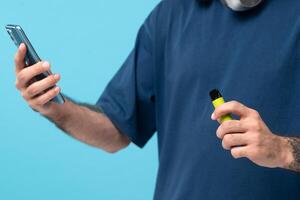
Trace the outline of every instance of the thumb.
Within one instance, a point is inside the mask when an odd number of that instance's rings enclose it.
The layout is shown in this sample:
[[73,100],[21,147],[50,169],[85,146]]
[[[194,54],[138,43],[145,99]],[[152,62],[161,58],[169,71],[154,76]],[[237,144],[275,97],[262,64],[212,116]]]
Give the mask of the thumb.
[[23,42],[19,47],[17,53],[16,53],[14,61],[16,66],[16,70],[15,68],[16,73],[19,73],[25,66],[25,61],[24,61],[27,49],[26,50],[26,46]]

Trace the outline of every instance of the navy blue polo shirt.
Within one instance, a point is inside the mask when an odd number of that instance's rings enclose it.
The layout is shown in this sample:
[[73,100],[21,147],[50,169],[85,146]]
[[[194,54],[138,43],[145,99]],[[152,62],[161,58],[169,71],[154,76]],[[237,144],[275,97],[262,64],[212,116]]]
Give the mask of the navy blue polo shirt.
[[252,11],[237,13],[225,8],[220,1],[214,0],[209,6],[201,6],[194,0],[164,0],[154,10],[146,20],[139,31],[134,49],[124,64],[110,82],[97,103],[120,131],[125,134],[139,147],[143,147],[152,136],[157,132],[159,155],[159,167],[154,200],[230,200],[234,199],[253,200],[265,200],[300,199],[300,175],[283,169],[272,169],[260,167],[245,158],[234,160],[229,152],[222,149],[221,142],[216,136],[217,123],[209,118],[213,110],[208,94],[211,89],[218,88],[227,100],[236,100],[258,111],[270,129],[277,134],[289,136],[300,136],[300,0],[268,0],[260,7]]

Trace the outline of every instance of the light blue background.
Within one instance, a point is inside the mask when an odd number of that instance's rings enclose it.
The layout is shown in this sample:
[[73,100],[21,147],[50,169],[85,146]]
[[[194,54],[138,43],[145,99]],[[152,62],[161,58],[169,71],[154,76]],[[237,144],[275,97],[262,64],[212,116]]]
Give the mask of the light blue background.
[[21,24],[40,56],[51,63],[53,71],[61,74],[62,79],[59,84],[62,88],[63,92],[76,99],[84,102],[95,103],[108,82],[126,58],[133,46],[138,29],[146,17],[159,1],[157,0],[96,0],[74,1],[51,0],[47,1],[21,0],[0,1],[0,94],[1,98],[0,109],[0,199],[7,200],[56,200],[91,200],[95,199],[116,200],[124,199],[137,200],[152,200],[158,164],[156,142],[156,136],[152,139],[145,149],[141,150],[132,145],[127,149],[115,155],[110,155],[74,140],[57,129],[49,122],[30,109],[20,96],[14,85],[15,81],[13,58],[16,49],[3,27],[8,23]]

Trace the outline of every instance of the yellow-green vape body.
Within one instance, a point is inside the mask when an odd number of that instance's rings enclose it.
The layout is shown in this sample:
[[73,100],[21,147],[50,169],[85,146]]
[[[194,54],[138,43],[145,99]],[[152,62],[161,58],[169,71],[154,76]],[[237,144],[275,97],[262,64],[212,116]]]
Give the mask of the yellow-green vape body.
[[[221,94],[218,90],[215,89],[210,92],[210,96],[212,100],[212,105],[213,103],[214,108],[216,108],[225,103],[225,101]],[[222,116],[220,119],[221,123],[225,121],[231,120],[233,119],[231,115],[229,113],[228,115]]]

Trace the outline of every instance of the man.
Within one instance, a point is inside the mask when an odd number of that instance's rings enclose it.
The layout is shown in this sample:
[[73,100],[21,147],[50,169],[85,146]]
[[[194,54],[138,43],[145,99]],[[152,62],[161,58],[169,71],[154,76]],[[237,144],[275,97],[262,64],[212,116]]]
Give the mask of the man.
[[[57,86],[49,91],[45,90],[56,84],[60,79],[59,75],[53,75],[41,81],[30,83],[33,77],[50,69],[49,62],[41,62],[29,68],[24,68],[25,45],[21,45],[15,57],[17,82],[16,86],[30,106],[52,121],[67,133],[79,140],[112,153],[125,148],[131,141],[142,148],[156,131],[158,135],[159,168],[154,199],[180,200],[217,199],[300,199],[300,176],[296,172],[300,172],[300,126],[300,85],[298,80],[300,76],[300,1],[270,0],[251,11],[237,13],[224,7],[219,1],[215,0],[205,7],[194,0],[165,0],[160,3],[147,19],[139,31],[135,47],[124,64],[111,81],[95,106],[77,103],[69,99],[62,106],[49,101],[61,91]],[[219,88],[227,99],[237,99],[218,107],[212,114],[212,108],[208,93],[215,88]],[[220,117],[230,113],[236,115],[235,120],[227,121],[221,124],[216,123]]]

